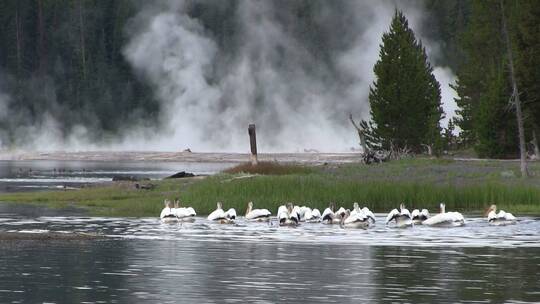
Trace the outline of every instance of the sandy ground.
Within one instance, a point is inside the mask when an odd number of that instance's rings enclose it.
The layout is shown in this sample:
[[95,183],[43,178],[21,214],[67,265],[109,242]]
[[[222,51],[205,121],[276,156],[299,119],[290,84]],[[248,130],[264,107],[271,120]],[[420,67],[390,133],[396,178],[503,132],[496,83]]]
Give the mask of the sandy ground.
[[[0,160],[43,160],[86,161],[154,161],[177,162],[229,162],[236,163],[249,161],[249,154],[235,153],[202,153],[180,152],[118,151],[96,151],[74,152],[57,151],[45,152],[5,152],[0,152]],[[361,159],[360,153],[264,153],[258,155],[259,161],[273,161],[315,164],[330,163],[341,163],[356,162]]]

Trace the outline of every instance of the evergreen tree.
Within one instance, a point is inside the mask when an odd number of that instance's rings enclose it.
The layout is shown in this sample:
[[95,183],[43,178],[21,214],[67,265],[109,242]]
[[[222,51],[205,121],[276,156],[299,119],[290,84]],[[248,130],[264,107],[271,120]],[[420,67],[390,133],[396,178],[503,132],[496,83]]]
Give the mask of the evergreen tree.
[[461,109],[457,111],[460,117],[455,121],[462,131],[460,136],[464,144],[473,146],[480,157],[515,157],[518,151],[517,130],[515,115],[509,105],[509,101],[511,94],[511,88],[507,69],[508,65],[502,33],[501,13],[499,1],[492,0],[488,1],[472,1],[472,7],[471,18],[468,24],[468,28],[461,39],[461,43],[465,53],[465,60],[460,66],[457,74],[459,79],[454,86],[458,96],[456,103]]
[[[536,134],[536,136],[531,135],[531,139],[537,139],[540,134],[540,84],[537,79],[540,79],[540,26],[540,7],[537,1],[533,0],[523,0],[518,3],[514,19],[517,23],[516,30],[517,49],[516,66],[521,90],[523,94],[525,118],[526,127]],[[534,144],[538,145],[538,141]]]
[[440,86],[434,76],[433,71],[421,42],[416,39],[413,31],[409,28],[407,19],[402,12],[396,10],[389,32],[383,34],[380,52],[380,57],[374,67],[376,80],[370,90],[369,99],[373,124],[373,133],[381,138],[383,148],[411,149],[416,152],[424,150],[423,145],[435,146],[441,143],[441,128],[439,123],[443,115],[440,93]]

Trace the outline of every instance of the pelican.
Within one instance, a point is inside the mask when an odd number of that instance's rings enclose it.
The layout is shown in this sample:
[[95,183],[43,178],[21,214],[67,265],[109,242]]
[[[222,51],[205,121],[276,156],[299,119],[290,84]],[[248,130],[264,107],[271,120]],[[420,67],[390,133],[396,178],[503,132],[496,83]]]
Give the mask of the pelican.
[[312,223],[319,222],[321,219],[321,215],[319,210],[317,209],[312,209],[308,207],[304,206],[300,207],[301,217],[301,221],[309,222]]
[[413,224],[409,210],[405,208],[404,204],[400,204],[400,212],[396,209],[394,209],[387,215],[386,219],[386,223],[387,225],[390,221],[395,220],[397,228],[398,227],[405,227],[412,226]]
[[359,208],[358,203],[354,203],[354,207],[352,211],[346,210],[343,216],[341,217],[340,222],[341,227],[346,228],[368,228],[370,225],[370,221],[368,216],[364,212],[364,211]]
[[180,207],[180,201],[179,199],[175,199],[175,201],[173,211],[177,219],[181,221],[194,221],[195,219],[194,217],[196,214],[195,210],[191,207]]
[[292,213],[291,214],[295,216],[296,216],[296,217],[299,223],[301,221],[301,217],[303,217],[300,215],[304,213],[302,211],[299,206],[293,205]]
[[207,218],[209,220],[217,222],[223,224],[227,224],[234,223],[234,221],[236,217],[236,212],[233,208],[229,209],[226,213],[222,208],[222,204],[221,202],[217,202],[217,206],[216,210],[209,214]]
[[280,227],[281,226],[289,226],[294,227],[298,225],[299,221],[299,216],[294,209],[292,203],[288,203],[285,205],[283,205],[278,208],[277,218],[278,218]]
[[426,209],[422,209],[421,211],[418,209],[414,209],[411,214],[412,219],[414,224],[421,224],[426,220],[429,218],[429,211]]
[[504,212],[506,211],[500,210],[497,214],[497,206],[493,203],[488,209],[486,213],[487,213],[487,219],[490,225],[494,225],[498,226],[503,225],[515,224],[517,219],[510,213]]
[[364,206],[361,210],[367,217],[370,223],[370,224],[374,224],[376,220],[374,215],[369,208],[365,207]]
[[160,218],[162,222],[166,223],[177,222],[177,218],[172,207],[172,204],[170,200],[166,199],[165,198],[164,203],[165,207],[162,210],[160,214]]
[[[334,213],[335,208],[335,204],[334,203],[330,203],[329,207],[324,210],[322,216],[322,220],[323,224],[339,224],[341,219],[340,214],[337,213],[339,212]],[[344,209],[342,207],[340,210],[341,213],[341,209]]]
[[423,221],[422,225],[435,226],[461,226],[465,224],[464,218],[462,214],[458,212],[445,212],[445,204],[441,202],[440,207],[440,213],[433,216]]
[[320,222],[322,217],[320,212],[319,209],[315,208],[313,208],[311,214],[311,219],[308,219],[305,221],[310,222]]
[[247,220],[258,221],[266,221],[270,220],[271,213],[269,210],[265,209],[253,209],[253,202],[250,201],[246,210],[245,217]]

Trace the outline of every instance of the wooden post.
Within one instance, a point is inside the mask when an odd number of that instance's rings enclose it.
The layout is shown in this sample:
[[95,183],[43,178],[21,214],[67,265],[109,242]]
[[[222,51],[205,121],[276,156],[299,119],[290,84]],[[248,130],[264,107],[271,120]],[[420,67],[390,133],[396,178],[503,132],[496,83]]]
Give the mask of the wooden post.
[[254,166],[258,164],[257,153],[256,134],[256,129],[255,124],[250,124],[248,128],[248,133],[250,138],[251,158],[250,156],[251,162],[251,164]]

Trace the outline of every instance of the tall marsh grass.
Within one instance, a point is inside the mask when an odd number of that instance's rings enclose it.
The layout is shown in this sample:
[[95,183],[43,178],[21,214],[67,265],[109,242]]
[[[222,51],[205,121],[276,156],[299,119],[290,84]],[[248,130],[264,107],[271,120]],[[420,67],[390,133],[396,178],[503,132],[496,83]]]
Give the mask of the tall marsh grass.
[[288,202],[324,209],[331,202],[351,208],[354,201],[377,212],[387,212],[403,202],[410,208],[426,208],[435,213],[440,202],[446,202],[447,210],[470,211],[482,211],[492,203],[517,215],[525,213],[540,214],[540,163],[532,163],[529,168],[535,177],[523,180],[516,174],[506,174],[517,169],[517,164],[508,162],[480,161],[482,162],[420,159],[392,162],[374,166],[367,166],[359,164],[347,164],[312,167],[271,163],[262,163],[254,167],[249,164],[243,164],[223,173],[211,177],[155,181],[156,187],[152,190],[137,190],[131,183],[120,183],[71,191],[63,191],[5,194],[0,195],[0,202],[33,203],[59,208],[70,206],[80,207],[95,215],[120,216],[157,216],[163,205],[163,200],[180,197],[183,203],[194,207],[200,216],[214,211],[217,200],[223,202],[225,208],[235,208],[239,214],[243,214],[248,201],[253,201],[256,208],[266,208],[275,213],[279,205]]
[[429,183],[400,181],[363,181],[343,179],[321,175],[313,174],[311,175],[262,176],[242,179],[232,179],[222,176],[208,178],[187,188],[181,195],[184,200],[190,202],[201,212],[209,212],[215,209],[215,202],[220,201],[228,208],[233,207],[244,211],[247,201],[254,201],[256,208],[267,208],[275,212],[280,204],[287,202],[319,208],[326,208],[329,202],[351,207],[353,202],[358,202],[377,212],[385,212],[397,207],[400,203],[404,203],[411,208],[426,208],[436,211],[440,202],[445,202],[448,210],[453,209],[465,211],[484,210],[489,204],[496,203],[501,207],[522,206],[531,206],[531,209],[540,210],[540,188],[528,186],[505,185],[497,182],[459,186],[449,184],[443,185],[434,185]]

